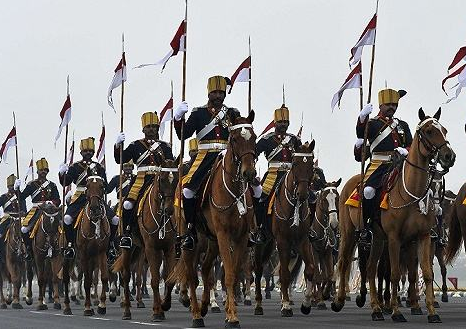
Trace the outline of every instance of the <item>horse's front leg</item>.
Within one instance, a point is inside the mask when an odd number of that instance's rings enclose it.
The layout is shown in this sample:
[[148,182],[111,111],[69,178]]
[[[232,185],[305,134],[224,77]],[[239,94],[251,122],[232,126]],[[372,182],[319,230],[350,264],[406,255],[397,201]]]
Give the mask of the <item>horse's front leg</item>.
[[142,308],[146,307],[142,299],[142,280],[144,269],[145,258],[145,254],[141,254],[138,259],[136,267],[135,278],[134,276],[136,291],[136,296],[137,308]]
[[202,296],[201,301],[201,316],[203,317],[207,314],[208,310],[208,306],[210,302],[211,290],[213,287],[213,263],[216,258],[218,254],[218,250],[214,244],[209,244],[209,246],[201,268],[202,280],[204,287]]
[[255,285],[255,306],[254,315],[263,315],[262,299],[261,286],[261,281],[263,273],[264,265],[263,267],[264,261],[264,256],[265,248],[260,245],[256,245],[254,253],[255,258],[254,259],[254,267],[255,279],[254,277]]
[[[390,302],[392,310],[392,320],[395,322],[406,322],[405,318],[400,311],[397,298],[398,294],[398,287],[400,280],[401,275],[400,268],[400,249],[401,245],[399,237],[395,233],[391,233],[388,237],[388,245],[390,262],[391,270],[391,298]],[[428,252],[428,257],[430,254]]]
[[[32,283],[34,275],[33,268],[33,262],[31,261],[27,261],[26,265],[27,267],[26,275],[27,279],[27,284],[26,303],[28,305],[32,305],[33,301],[32,292]],[[44,295],[42,296],[45,296],[45,282],[44,285]]]
[[[293,316],[293,312],[290,306],[289,291],[291,276],[288,266],[290,261],[290,252],[291,248],[290,246],[290,242],[280,237],[277,237],[277,245],[280,263],[280,282],[281,286],[280,288],[282,297],[281,314],[282,317],[289,317]],[[284,238],[290,236],[283,233]]]
[[62,279],[64,287],[64,303],[65,307],[63,311],[64,316],[65,315],[71,315],[72,313],[70,306],[69,288],[70,284],[70,270],[71,264],[70,266],[70,261],[68,260],[63,259],[62,267],[63,267]]
[[61,308],[59,293],[59,284],[60,284],[58,276],[61,266],[61,261],[59,256],[55,256],[51,261],[51,268],[52,272],[51,277],[53,285],[53,293],[54,305],[54,309],[60,310]]
[[445,250],[444,246],[437,246],[436,251],[436,256],[440,267],[442,279],[442,294],[441,301],[444,302],[448,302],[448,293],[447,291],[448,289],[446,281],[447,279],[447,271],[445,263]]
[[406,251],[406,256],[407,260],[406,264],[407,268],[409,285],[408,290],[408,294],[407,303],[411,308],[411,315],[422,315],[422,311],[419,306],[417,285],[418,281],[418,247],[416,243],[411,243]]
[[428,311],[428,323],[441,323],[441,319],[436,312],[434,306],[433,278],[433,273],[431,260],[430,255],[430,250],[431,240],[428,234],[421,238],[419,243],[421,256],[420,257],[420,262],[424,281],[426,287],[425,291],[426,297],[426,307]]
[[152,244],[145,244],[145,251],[151,274],[151,285],[153,292],[153,314],[152,321],[159,322],[165,320],[165,316],[163,311],[161,307],[161,300],[159,288],[160,278],[160,269],[162,261],[162,250],[156,250]]
[[84,283],[85,297],[84,312],[84,316],[93,316],[94,312],[92,308],[91,307],[91,288],[93,281],[93,269],[95,268],[90,266],[92,265],[89,265],[89,260],[81,260],[81,264],[83,268],[84,276]]
[[[163,252],[165,257],[164,259],[166,264],[164,266],[167,270],[167,277],[172,272],[174,268],[176,263],[175,254],[175,248],[173,244],[171,244],[171,246]],[[167,278],[164,278],[165,285],[164,292],[164,298],[162,302],[161,307],[163,311],[169,311],[171,308],[171,296],[175,283],[168,283],[167,285]]]
[[[108,273],[107,257],[105,252],[103,252],[99,254],[99,265],[102,285],[100,299],[97,312],[101,315],[105,315],[106,313],[106,293],[108,289],[109,271]],[[105,248],[108,244],[108,241],[104,244]]]
[[44,302],[44,297],[46,282],[45,265],[45,261],[43,257],[36,254],[36,263],[37,279],[39,290],[38,294],[39,294],[37,303],[36,310],[44,310],[48,309],[47,305]]
[[[383,251],[384,247],[384,243],[382,239],[382,233],[377,229],[381,228],[377,226],[374,230],[374,238],[372,244],[371,250],[367,262],[367,277],[369,281],[370,292],[370,296],[372,312],[371,316],[373,321],[379,321],[384,320],[382,311],[378,297],[376,282],[377,266],[381,258]],[[361,287],[365,288],[362,283],[363,279],[361,277]]]
[[[312,282],[314,278],[315,267],[314,266],[315,262],[314,257],[310,243],[306,236],[302,241],[298,248],[299,248],[299,252],[301,256],[305,266],[304,271],[304,276],[306,283],[306,288],[304,294],[304,299],[301,306],[301,312],[306,315],[310,314],[311,309],[312,289]],[[325,306],[325,301],[322,305]]]

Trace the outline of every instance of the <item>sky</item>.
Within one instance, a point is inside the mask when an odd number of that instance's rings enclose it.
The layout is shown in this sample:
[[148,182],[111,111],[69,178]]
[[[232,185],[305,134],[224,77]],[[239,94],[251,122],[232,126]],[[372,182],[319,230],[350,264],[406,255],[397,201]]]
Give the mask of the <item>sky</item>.
[[[76,141],[89,136],[99,137],[103,112],[107,133],[106,149],[109,178],[117,173],[118,168],[113,159],[113,145],[119,130],[119,88],[114,92],[117,114],[107,104],[106,95],[116,66],[121,56],[121,36],[124,32],[128,75],[124,98],[124,130],[128,142],[142,137],[140,116],[146,111],[161,111],[170,96],[170,80],[173,80],[175,107],[181,100],[182,55],[172,58],[163,73],[156,67],[131,70],[136,65],[158,61],[169,51],[169,44],[184,15],[184,0],[137,1],[109,0],[50,1],[42,0],[2,1],[0,60],[0,112],[1,116],[0,139],[4,140],[12,125],[12,112],[16,112],[20,177],[25,174],[33,147],[35,159],[46,157],[51,167],[50,179],[58,181],[58,167],[64,157],[64,143],[63,134],[55,150],[53,143],[60,122],[59,113],[66,97],[66,78],[69,74],[72,109],[70,140],[73,131]],[[303,141],[315,138],[317,156],[328,180],[347,179],[359,171],[359,164],[354,161],[355,125],[359,110],[359,90],[347,90],[342,98],[341,107],[332,113],[330,103],[333,95],[340,87],[350,72],[348,62],[351,48],[356,42],[375,11],[376,0],[341,1],[335,0],[196,0],[190,0],[188,6],[188,35],[186,99],[190,107],[202,105],[207,101],[206,79],[213,75],[231,76],[238,66],[248,55],[248,37],[251,37],[252,65],[252,106],[256,113],[255,130],[258,134],[273,119],[273,110],[281,106],[283,83],[286,91],[286,104],[290,110],[290,132],[297,133],[303,115]],[[429,1],[380,0],[371,102],[377,107],[377,92],[384,87],[407,90],[408,94],[401,100],[396,116],[406,121],[414,132],[420,106],[431,115],[442,105],[441,123],[448,129],[448,138],[457,154],[456,164],[446,176],[447,188],[457,192],[464,182],[465,155],[466,91],[455,101],[443,105],[447,98],[441,87],[441,81],[447,74],[447,68],[459,48],[466,45],[465,2],[461,0]],[[236,85],[224,103],[247,113],[247,83]],[[371,48],[365,47],[362,60],[365,100],[367,96]],[[14,153],[10,152],[8,162],[0,164],[0,182],[15,171]],[[257,167],[262,175],[266,169],[266,163],[262,155]],[[179,153],[179,142],[175,136],[174,150]],[[0,183],[0,192],[6,190],[6,184]],[[457,82],[453,79],[446,86],[452,86]]]

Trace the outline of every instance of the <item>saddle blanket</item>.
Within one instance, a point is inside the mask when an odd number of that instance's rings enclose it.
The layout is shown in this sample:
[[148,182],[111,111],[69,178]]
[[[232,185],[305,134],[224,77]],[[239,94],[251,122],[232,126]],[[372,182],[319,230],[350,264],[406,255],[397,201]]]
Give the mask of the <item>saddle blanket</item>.
[[[359,207],[360,203],[360,196],[358,191],[358,187],[353,190],[353,191],[349,198],[346,200],[345,205],[351,206],[354,207]],[[380,208],[386,210],[388,209],[388,195],[385,191],[381,193],[381,197]]]

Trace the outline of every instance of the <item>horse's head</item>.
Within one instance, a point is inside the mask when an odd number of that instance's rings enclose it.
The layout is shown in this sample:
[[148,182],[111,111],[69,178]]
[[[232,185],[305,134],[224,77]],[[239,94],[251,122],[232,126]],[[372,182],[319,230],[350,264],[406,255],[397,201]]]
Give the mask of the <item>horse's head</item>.
[[103,201],[104,193],[104,182],[103,178],[97,175],[92,175],[87,178],[86,185],[86,197],[88,202],[90,213],[90,217],[93,218],[98,217],[103,215],[105,209]]
[[179,157],[175,160],[164,160],[159,174],[158,175],[158,197],[162,202],[163,213],[169,216],[173,215],[174,211],[174,198],[175,192],[178,182],[178,171]]
[[440,107],[433,117],[426,116],[421,107],[419,110],[419,117],[420,121],[416,129],[416,134],[418,135],[419,147],[419,151],[421,155],[429,160],[433,160],[439,162],[443,169],[446,170],[453,166],[456,158],[456,154],[451,147],[446,137],[447,131],[439,122],[439,120],[441,113],[441,109]]
[[335,230],[338,226],[339,198],[339,194],[337,188],[341,183],[342,179],[340,178],[339,180],[332,182],[327,182],[324,187],[319,193],[318,205],[317,206],[324,214],[328,219],[330,226]]
[[229,128],[230,133],[229,136],[229,147],[233,154],[234,162],[240,164],[240,174],[247,182],[251,183],[256,176],[255,163],[256,135],[254,132],[252,124],[255,115],[252,109],[247,118],[243,118],[236,112],[230,111],[228,115],[232,124]]
[[313,139],[311,142],[307,142],[297,148],[292,158],[292,165],[291,170],[294,180],[296,196],[301,203],[308,198],[309,192],[309,181],[313,178],[314,174],[314,156],[313,151],[315,146],[315,142]]
[[48,234],[53,234],[58,233],[58,229],[61,221],[61,208],[56,206],[51,202],[45,202],[38,207],[42,211],[43,217],[43,225],[44,231]]

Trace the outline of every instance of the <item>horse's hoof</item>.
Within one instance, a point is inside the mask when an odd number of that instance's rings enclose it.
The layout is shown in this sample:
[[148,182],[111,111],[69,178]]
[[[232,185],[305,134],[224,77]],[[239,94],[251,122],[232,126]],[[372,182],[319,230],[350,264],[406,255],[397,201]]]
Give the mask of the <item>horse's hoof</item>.
[[400,313],[396,314],[393,314],[391,317],[394,322],[407,322],[407,321],[404,316]]
[[83,315],[86,316],[93,316],[95,314],[93,309],[88,309],[90,310],[84,310]]
[[330,297],[330,293],[326,293],[328,294],[323,294],[322,296],[323,300],[328,300]]
[[178,298],[180,299],[178,299],[181,304],[186,308],[188,308],[190,305],[190,300],[188,299],[185,300],[180,297]]
[[256,308],[255,306],[254,315],[262,315],[264,314],[263,309],[263,307],[259,306],[257,306]]
[[70,297],[71,301],[76,301],[77,299],[76,295],[71,295]]
[[448,294],[442,294],[441,299],[442,302],[448,302]]
[[244,305],[247,306],[251,306],[252,305],[251,300],[247,299],[249,300],[244,300]]
[[109,301],[112,302],[112,303],[116,301],[116,295],[110,294],[109,297]]
[[317,306],[317,301],[313,300],[311,300],[311,307],[316,308]]
[[0,306],[0,309],[7,309],[7,304],[6,303],[2,303]]
[[336,312],[340,312],[342,309],[344,305],[343,303],[339,303],[334,301],[334,302],[331,303],[331,307],[332,311]]
[[211,312],[214,313],[220,313],[221,311],[219,306],[214,306],[216,307],[211,307]]
[[149,299],[150,297],[151,296],[147,293],[143,293],[145,294],[142,294],[142,298],[145,299]]
[[387,315],[391,315],[393,311],[390,307],[383,307],[382,310],[383,314]]
[[192,328],[201,328],[205,327],[204,321],[201,317],[200,319],[193,319],[192,322]]
[[55,310],[61,310],[61,304],[59,303],[54,303],[54,306],[53,306]]
[[401,301],[406,301],[407,299],[404,295],[402,298],[401,296]]
[[265,294],[265,299],[271,299],[271,293],[268,291],[266,291]]
[[33,299],[31,298],[26,298],[25,301],[27,305],[32,305],[33,303]]
[[140,308],[145,308],[145,305],[143,301],[139,301],[141,302],[137,302],[137,306],[135,307]]
[[311,306],[309,306],[307,307],[302,304],[301,307],[301,313],[305,315],[308,315],[311,311]]
[[351,301],[351,297],[350,296],[346,296],[345,301]]
[[66,308],[63,310],[63,314],[66,315],[72,315],[72,312],[70,308]]
[[45,304],[39,304],[36,308],[37,311],[46,310],[48,310],[48,306]]
[[164,301],[161,305],[162,310],[165,311],[169,311],[171,308],[171,301]]
[[47,303],[54,303],[54,301],[53,297],[48,297],[48,299]]
[[12,308],[15,309],[23,309],[23,306],[19,303],[12,303]]
[[289,303],[290,305],[294,305],[294,301],[292,300],[290,300]]
[[428,322],[431,323],[442,323],[442,322],[438,314],[433,314],[435,315],[428,315]]
[[225,328],[228,329],[237,329],[241,328],[240,325],[239,321],[235,321],[233,322],[226,322],[225,324]]
[[366,296],[364,295],[357,295],[356,300],[356,305],[360,308],[364,307],[366,300]]
[[12,304],[12,298],[8,298],[7,297],[6,302],[8,305]]
[[423,313],[420,307],[416,308],[411,308],[411,315],[423,315]]
[[122,320],[130,320],[132,319],[131,314],[132,313],[128,311],[127,313],[126,311],[123,313]]
[[440,305],[438,301],[434,301],[433,306],[435,308],[440,308]]
[[158,314],[156,314],[154,313],[152,318],[152,322],[160,322],[165,320],[165,316],[163,312],[162,312]]
[[376,311],[371,314],[372,320],[373,321],[383,321],[385,320],[382,312],[380,311]]
[[284,317],[291,317],[293,316],[293,312],[292,309],[282,309],[281,312],[281,316]]
[[106,313],[106,307],[101,307],[99,306],[97,310],[97,313],[100,315],[105,315]]
[[326,306],[325,302],[319,302],[317,305],[317,309],[320,310],[327,310],[327,306]]

